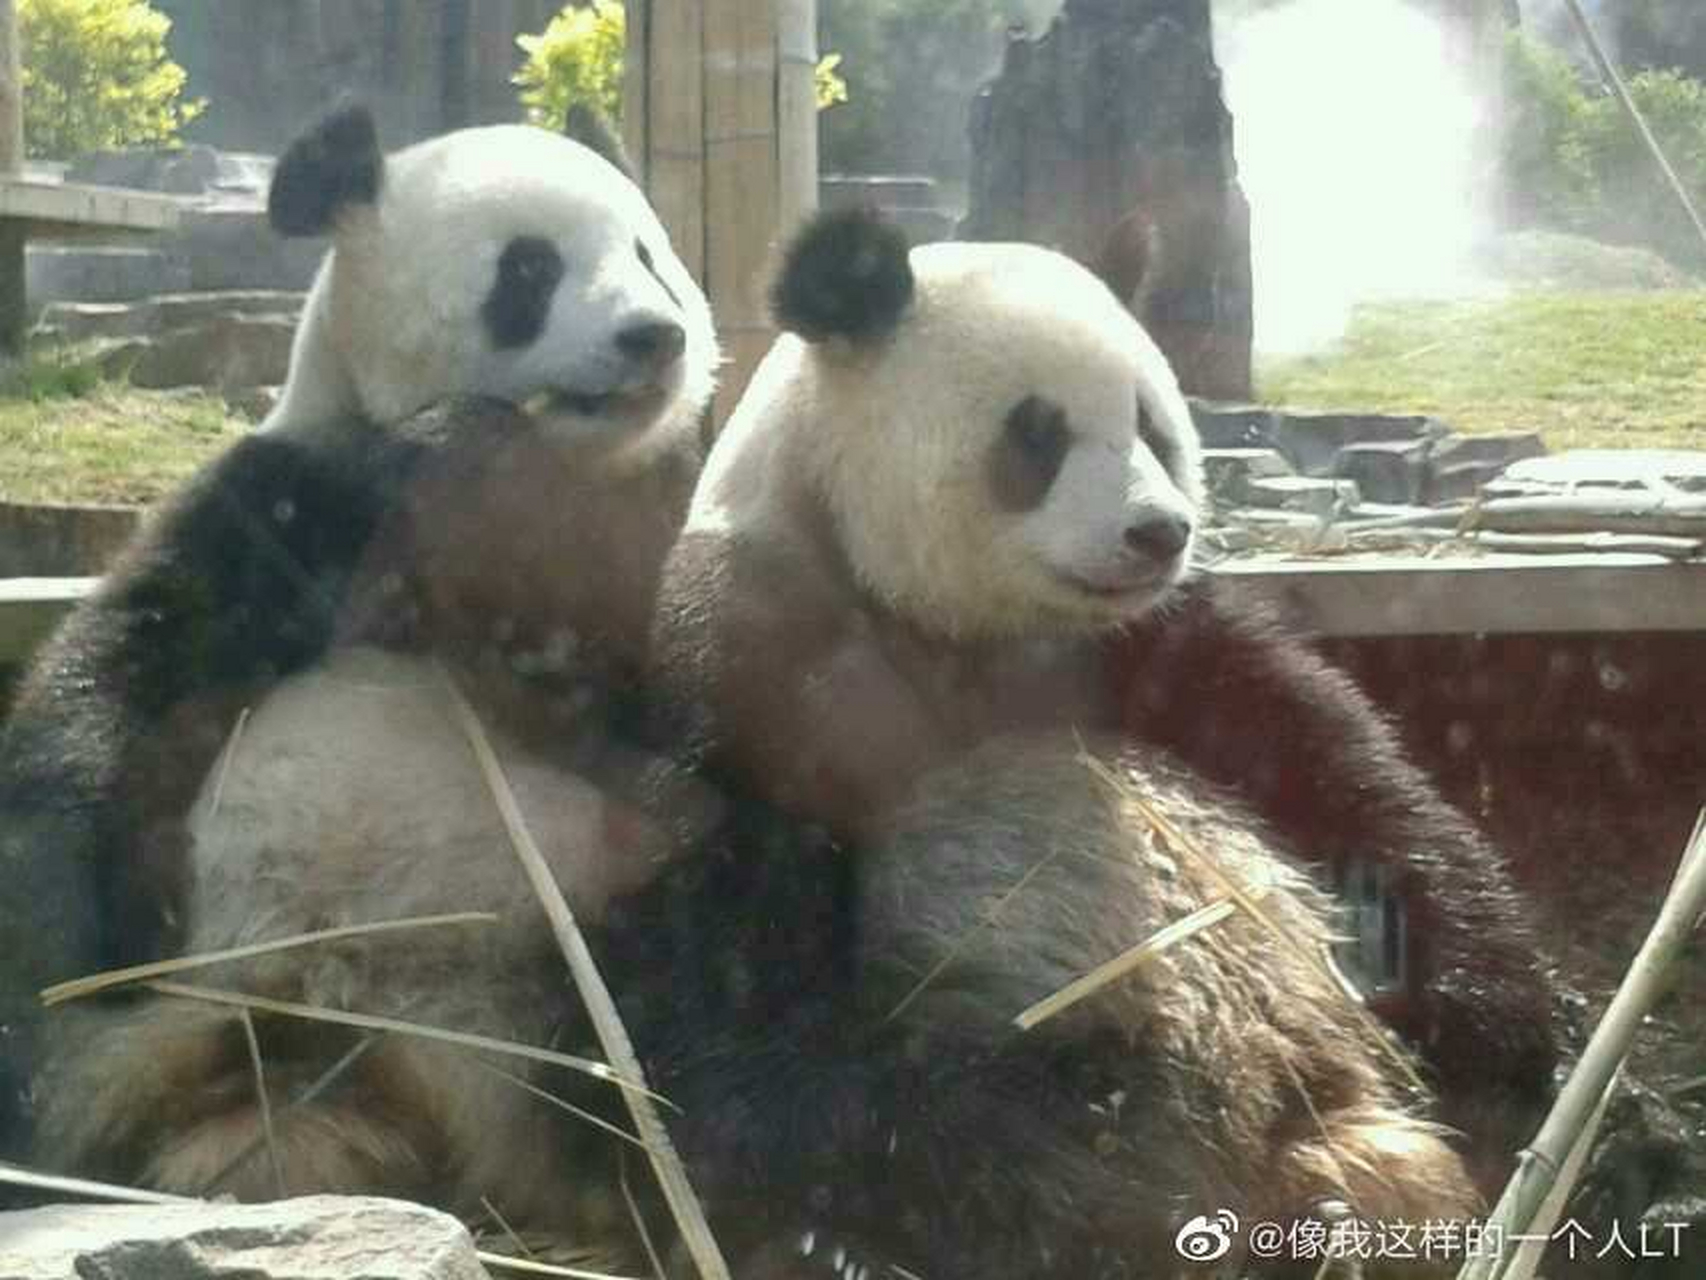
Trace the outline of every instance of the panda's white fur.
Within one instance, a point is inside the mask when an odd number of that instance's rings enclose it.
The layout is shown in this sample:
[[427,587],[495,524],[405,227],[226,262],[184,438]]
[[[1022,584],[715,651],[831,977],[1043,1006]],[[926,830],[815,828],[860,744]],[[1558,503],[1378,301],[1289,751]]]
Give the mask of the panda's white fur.
[[[311,428],[357,414],[380,423],[395,422],[449,395],[484,394],[519,404],[556,392],[617,396],[615,410],[590,423],[561,405],[551,406],[569,428],[633,429],[674,408],[691,412],[708,400],[719,355],[708,305],[643,194],[611,161],[569,138],[520,124],[459,130],[388,155],[376,201],[351,201],[336,213],[330,249],[315,280],[293,348],[289,378],[266,428]],[[556,245],[565,269],[541,336],[518,350],[497,349],[484,331],[479,314],[505,244],[532,235]],[[686,329],[686,350],[661,386],[640,386],[609,340],[621,327],[649,318],[675,317]],[[643,244],[651,266],[635,250]]]
[[[686,530],[764,539],[764,522],[783,509],[770,485],[813,484],[832,511],[850,563],[877,599],[955,637],[973,639],[1098,628],[1144,613],[1175,586],[1190,562],[1187,554],[1159,568],[1125,544],[1126,530],[1158,515],[1194,522],[1203,500],[1198,440],[1169,364],[1139,324],[1092,273],[1057,254],[1028,245],[946,243],[917,247],[910,255],[916,291],[904,328],[893,340],[862,344],[782,336],[767,357],[707,461]],[[990,505],[984,452],[1012,405],[1035,394],[1063,408],[1074,434],[1058,477],[1036,510],[998,515]],[[1178,454],[1170,471],[1139,431],[1139,411]],[[906,483],[872,482],[898,474]]]

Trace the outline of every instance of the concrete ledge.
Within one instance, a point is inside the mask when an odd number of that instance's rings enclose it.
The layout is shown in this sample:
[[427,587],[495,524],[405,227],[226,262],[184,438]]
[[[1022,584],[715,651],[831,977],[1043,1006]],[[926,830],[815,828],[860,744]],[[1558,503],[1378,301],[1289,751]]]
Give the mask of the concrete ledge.
[[0,579],[0,666],[23,664],[47,638],[62,618],[75,604],[93,591],[99,579],[85,578],[22,578]]
[[1329,637],[1549,633],[1608,633],[1706,630],[1706,562],[1680,562],[1656,555],[1596,553],[1567,555],[1492,554],[1451,559],[1390,556],[1305,561],[1275,557],[1251,557],[1223,563],[1213,570],[1316,634]]
[[25,503],[16,503],[0,500],[0,581],[17,576],[68,577],[99,574],[133,536],[141,520],[141,511],[136,507]]
[[0,219],[23,221],[31,238],[59,238],[119,232],[158,232],[176,227],[182,202],[176,198],[115,188],[46,182],[7,177],[0,179]]
[[[1403,557],[1306,561],[1254,558],[1223,563],[1213,571],[1253,598],[1271,603],[1296,624],[1324,637],[1561,633],[1588,634],[1706,630],[1706,562],[1681,563],[1658,556],[1632,554],[1506,555],[1445,560]],[[98,578],[0,578],[0,665],[23,663],[72,606],[92,592]]]

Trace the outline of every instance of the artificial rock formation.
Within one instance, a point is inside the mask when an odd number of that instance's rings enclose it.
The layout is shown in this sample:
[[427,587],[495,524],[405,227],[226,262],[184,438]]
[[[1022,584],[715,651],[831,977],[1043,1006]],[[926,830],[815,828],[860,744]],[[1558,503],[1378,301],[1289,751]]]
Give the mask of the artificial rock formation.
[[1222,100],[1220,73],[1213,56],[1209,0],[1069,0],[1043,36],[1011,38],[1000,74],[980,95],[973,110],[970,207],[959,234],[968,239],[1021,239],[1058,247],[1090,263],[1105,254],[1107,273],[1123,285],[1190,392],[1225,400],[1250,396],[1251,291],[1248,207],[1237,184],[1231,119]]

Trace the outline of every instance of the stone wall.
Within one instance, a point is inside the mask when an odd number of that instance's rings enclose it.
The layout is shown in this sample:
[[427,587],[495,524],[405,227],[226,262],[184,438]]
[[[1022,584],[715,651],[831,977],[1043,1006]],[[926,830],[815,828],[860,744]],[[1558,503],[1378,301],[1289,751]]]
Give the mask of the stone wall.
[[520,61],[515,36],[542,30],[562,0],[153,0],[173,20],[169,50],[189,73],[189,93],[207,99],[207,112],[188,130],[189,137],[229,150],[275,152],[341,94],[356,94],[374,106],[387,147],[465,125],[517,119],[521,113],[510,78]]

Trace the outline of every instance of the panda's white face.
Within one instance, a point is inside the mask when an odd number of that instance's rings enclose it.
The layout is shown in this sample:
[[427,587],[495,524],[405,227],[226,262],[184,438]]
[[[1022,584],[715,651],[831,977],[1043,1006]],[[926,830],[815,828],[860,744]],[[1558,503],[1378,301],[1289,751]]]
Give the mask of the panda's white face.
[[460,130],[387,157],[378,199],[340,214],[327,271],[320,285],[328,343],[366,416],[390,423],[450,394],[487,394],[530,407],[573,433],[618,432],[651,424],[675,410],[698,412],[710,395],[718,357],[708,306],[643,195],[613,164],[567,138],[522,125]]
[[794,395],[812,421],[814,467],[854,569],[873,593],[928,627],[963,638],[1102,628],[1149,611],[1186,575],[1203,498],[1198,440],[1170,369],[1146,333],[1096,277],[1061,255],[1025,245],[944,244],[911,251],[916,297],[892,333],[870,343],[825,342],[799,351]]

